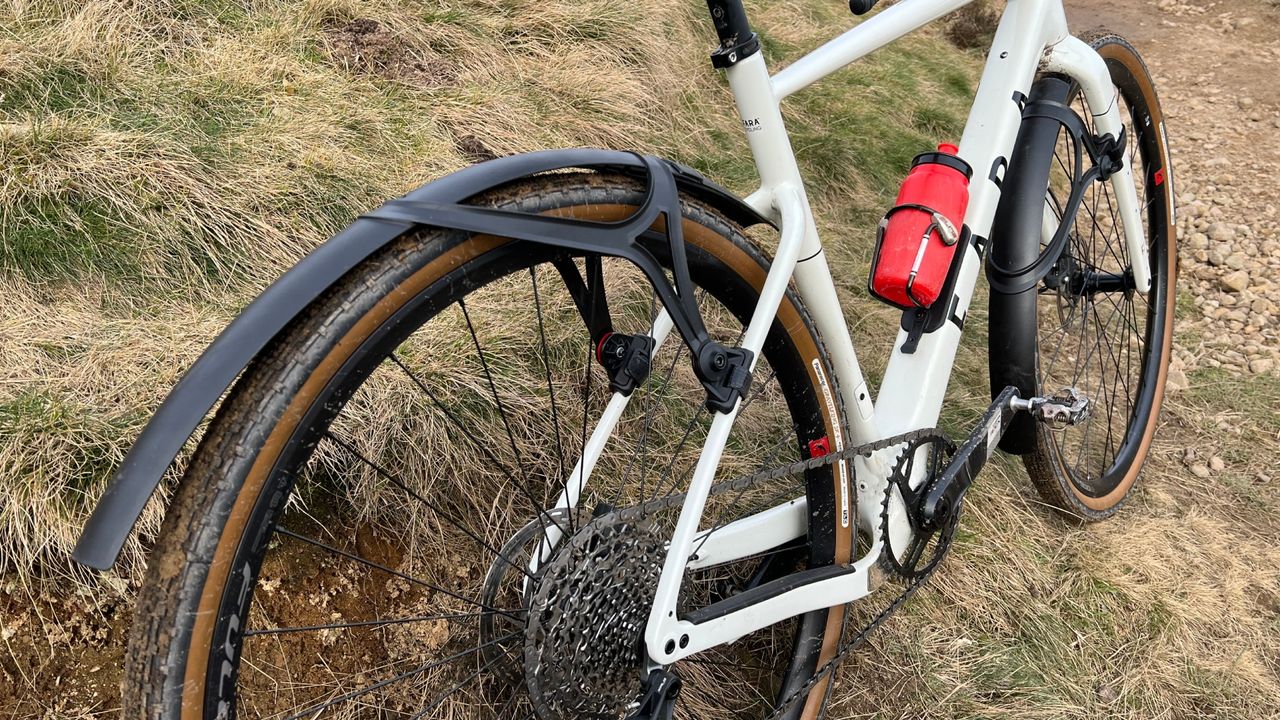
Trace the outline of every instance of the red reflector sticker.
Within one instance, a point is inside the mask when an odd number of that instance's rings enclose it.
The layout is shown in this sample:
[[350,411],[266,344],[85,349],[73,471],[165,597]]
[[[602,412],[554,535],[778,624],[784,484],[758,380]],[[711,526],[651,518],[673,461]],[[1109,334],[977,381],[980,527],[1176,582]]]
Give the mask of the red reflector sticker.
[[808,445],[811,458],[823,457],[830,453],[829,439],[825,436],[820,438],[810,441]]
[[1155,185],[1159,186],[1163,184],[1165,180],[1165,168],[1160,168],[1155,172],[1153,177]]

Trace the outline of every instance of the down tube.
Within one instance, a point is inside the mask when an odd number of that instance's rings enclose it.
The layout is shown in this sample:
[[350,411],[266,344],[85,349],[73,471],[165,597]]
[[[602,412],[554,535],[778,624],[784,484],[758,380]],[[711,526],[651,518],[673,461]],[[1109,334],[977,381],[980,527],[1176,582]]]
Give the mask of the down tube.
[[[1021,121],[1021,102],[1032,82],[1045,46],[1067,33],[1060,3],[1042,0],[1010,0],[996,35],[960,145],[960,154],[974,169],[965,223],[985,246],[1000,195],[999,185]],[[965,255],[956,281],[953,317],[936,331],[923,335],[914,353],[904,353],[905,330],[898,334],[876,404],[876,415],[881,433],[888,435],[936,425],[982,261],[979,252],[971,244],[962,251]],[[948,297],[937,302],[953,302]]]

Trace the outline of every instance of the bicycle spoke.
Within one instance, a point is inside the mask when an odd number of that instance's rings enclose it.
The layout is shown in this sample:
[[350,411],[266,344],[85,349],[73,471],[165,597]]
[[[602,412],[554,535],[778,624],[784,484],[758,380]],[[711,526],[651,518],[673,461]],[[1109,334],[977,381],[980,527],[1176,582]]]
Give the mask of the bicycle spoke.
[[[642,467],[647,467],[648,454],[648,440],[655,415],[654,411],[658,405],[656,396],[659,391],[665,392],[669,386],[676,367],[685,349],[685,345],[681,343],[677,348],[671,363],[659,388],[646,394],[645,417],[639,442],[629,459],[623,474],[623,485],[626,486],[638,457],[642,463]],[[647,494],[647,470],[642,470],[641,477],[640,497],[645,498]]]
[[[567,477],[564,459],[564,451],[558,411],[551,371],[548,345],[545,330],[544,318],[537,278],[536,265],[529,268],[536,311],[540,342],[543,354],[543,362],[554,428],[559,472],[557,477],[562,491],[567,497],[568,492]],[[569,512],[567,520],[571,533],[576,532],[574,514]]]
[[545,511],[546,501],[541,502],[534,497],[527,472],[520,453],[503,404],[500,398],[488,363],[464,300],[459,300],[457,304],[461,310],[478,356],[488,385],[490,389],[517,465],[524,481],[522,489],[534,508],[538,512],[546,519],[550,519],[558,529],[563,530],[557,522]]
[[[675,476],[674,470],[680,454],[706,410],[705,406],[700,405],[688,422],[684,430],[665,472],[655,483],[653,496],[647,499],[646,503],[655,501],[669,496],[674,493],[678,480]],[[664,485],[666,480],[666,494],[659,495],[660,490]]]
[[361,697],[393,684],[415,677],[448,663],[474,654],[494,645],[510,640],[520,635],[520,633],[512,633],[502,637],[498,638],[440,660],[431,662],[395,676],[343,695],[323,703],[311,706],[298,713],[289,716],[284,720],[299,720],[305,717],[317,717],[320,712],[335,705],[347,702],[356,698]]
[[536,584],[538,580],[518,564],[513,562],[476,533],[469,527],[464,525],[455,517],[411,488],[400,479],[366,457],[351,445],[326,430],[323,437],[338,445],[371,469],[382,478],[395,485],[419,502],[447,520],[481,547],[504,561],[510,566],[516,569]]
[[[699,543],[690,554],[690,558],[697,556],[701,549],[715,532],[728,524],[724,522],[725,516],[729,508],[735,507],[749,489],[745,486],[738,490],[727,504],[721,507],[712,523],[711,530],[707,531]],[[791,434],[784,433],[774,445],[769,454],[757,469],[758,471],[766,469],[772,466],[776,458],[789,441],[794,439],[794,433],[799,431],[798,424],[793,424]],[[764,507],[768,508],[773,506],[772,502],[767,502]],[[787,495],[793,494],[788,491]]]
[[708,658],[701,654],[686,657],[682,662],[700,665],[710,665],[722,667],[728,667],[741,670],[751,670],[765,672],[769,672],[772,670],[761,665],[724,660],[719,660]]
[[420,720],[428,713],[435,709],[446,700],[448,699],[450,695],[481,676],[486,671],[505,658],[501,654],[483,665],[465,678],[459,681],[441,693],[434,699],[422,710],[418,713],[412,716],[409,720]]
[[[274,635],[331,630],[375,627],[422,622],[427,622],[445,620],[458,620],[479,617],[488,614],[494,614],[487,611],[478,612],[430,615],[378,620],[305,626],[267,628],[260,630],[248,630],[243,633],[243,637]],[[501,612],[517,612],[511,610]]]
[[382,571],[410,582],[456,599],[479,608],[487,612],[502,615],[518,621],[521,619],[512,613],[492,608],[482,603],[416,577],[408,575],[394,569],[332,546],[314,538],[296,533],[281,526],[277,525],[274,529],[276,533],[287,536],[346,558],[363,565]]
[[488,447],[471,433],[465,431],[461,422],[457,417],[403,361],[394,353],[387,357],[394,364],[402,370],[406,375],[454,425],[466,439],[500,470],[510,483],[520,489],[542,519],[560,528],[559,524],[545,509],[545,503],[538,503],[527,485],[518,481],[515,476],[492,452]]

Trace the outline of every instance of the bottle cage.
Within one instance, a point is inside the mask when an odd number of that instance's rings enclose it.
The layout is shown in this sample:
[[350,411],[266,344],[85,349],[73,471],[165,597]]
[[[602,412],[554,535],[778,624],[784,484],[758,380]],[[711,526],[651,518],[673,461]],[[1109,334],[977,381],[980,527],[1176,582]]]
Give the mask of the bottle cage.
[[[917,309],[927,309],[927,305],[915,297],[913,291],[916,275],[922,263],[929,239],[936,232],[943,244],[949,247],[956,245],[962,234],[956,229],[954,224],[940,212],[926,205],[915,203],[903,203],[890,208],[879,222],[876,240],[872,255],[872,264],[869,275],[868,286],[869,294],[882,301],[904,310]],[[912,306],[903,306],[892,300],[881,295],[875,291],[873,282],[879,263],[881,251],[890,219],[894,214],[903,210],[916,210],[928,214],[932,220],[921,236],[916,257],[906,287],[907,296],[912,302]]]
[[[1018,269],[1010,270],[999,267],[989,261],[986,266],[986,274],[991,287],[1002,294],[1017,294],[1033,288],[1051,272],[1065,248],[1086,190],[1095,181],[1105,181],[1124,166],[1127,141],[1124,127],[1116,137],[1108,133],[1099,137],[1090,133],[1084,122],[1076,112],[1065,104],[1051,100],[1038,100],[1027,103],[1022,114],[1023,119],[1037,117],[1055,120],[1074,138],[1073,176],[1077,178],[1073,183],[1070,195],[1062,210],[1062,218],[1052,238],[1035,261]],[[1086,152],[1093,165],[1083,173],[1083,159]]]
[[[647,192],[635,214],[617,222],[600,222],[464,204],[429,202],[404,198],[392,200],[361,217],[419,224],[526,241],[588,254],[587,278],[583,281],[571,260],[556,264],[592,336],[599,360],[612,372],[611,385],[614,390],[628,395],[647,372],[647,363],[635,363],[637,351],[623,347],[618,366],[611,367],[601,352],[613,334],[600,275],[599,256],[620,257],[637,266],[650,282],[692,355],[695,374],[707,392],[706,406],[713,411],[728,413],[749,389],[753,352],[725,345],[710,339],[697,304],[686,257],[678,186],[669,163],[651,156],[639,156],[647,177]],[[671,261],[672,282],[655,256],[640,241],[660,242],[665,238]]]

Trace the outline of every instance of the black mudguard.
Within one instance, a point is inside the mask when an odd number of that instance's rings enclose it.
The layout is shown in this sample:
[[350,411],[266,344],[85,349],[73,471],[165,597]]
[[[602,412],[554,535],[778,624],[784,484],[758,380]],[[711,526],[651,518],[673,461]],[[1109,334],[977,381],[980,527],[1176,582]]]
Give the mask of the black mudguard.
[[[85,526],[72,556],[77,562],[102,571],[112,566],[144,507],[174,459],[223,394],[264,347],[321,294],[367,257],[423,223],[414,217],[414,206],[456,212],[458,205],[482,193],[539,173],[572,168],[645,176],[660,165],[679,192],[708,203],[744,227],[768,221],[736,197],[687,167],[627,152],[596,149],[569,149],[544,151],[506,157],[471,166],[423,186],[361,218],[302,259],[254,300],[215,340],[172,389],[125,458]],[[465,224],[427,223],[467,229]]]
[[[1022,121],[1001,190],[1001,199],[994,218],[988,266],[1009,271],[1031,265],[1039,257],[1046,192],[1061,124],[1052,118],[1030,116]],[[1038,393],[1036,371],[1037,349],[1037,285],[1019,293],[1007,294],[992,285],[989,298],[989,371],[992,399],[996,398],[1007,386],[1014,386],[1024,399]],[[1029,412],[1014,415],[999,445],[1000,449],[1012,454],[1027,454],[1036,448],[1038,424]],[[1059,78],[1047,77],[1037,81],[1032,89],[1030,101],[1045,99],[1065,102],[1070,86]]]

